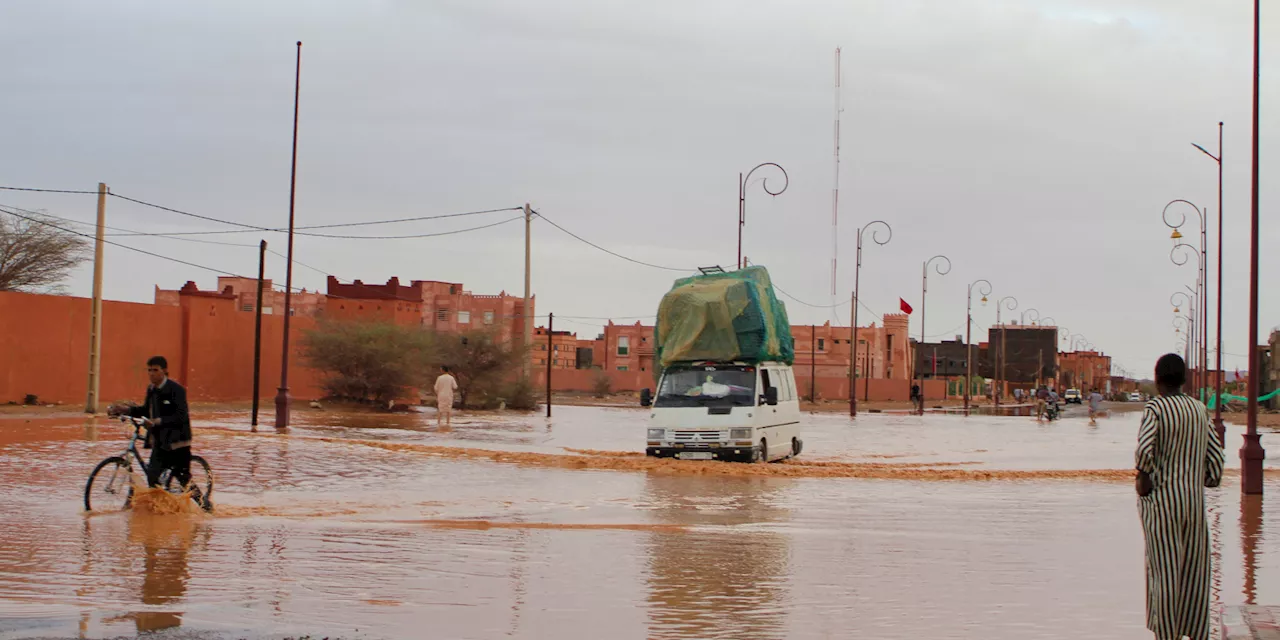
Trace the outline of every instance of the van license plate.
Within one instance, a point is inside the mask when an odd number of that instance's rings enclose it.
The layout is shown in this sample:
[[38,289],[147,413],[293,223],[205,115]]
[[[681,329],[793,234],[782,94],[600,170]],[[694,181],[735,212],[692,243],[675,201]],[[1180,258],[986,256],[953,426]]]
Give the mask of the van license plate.
[[681,459],[686,460],[712,460],[712,453],[708,452],[683,452],[679,454]]

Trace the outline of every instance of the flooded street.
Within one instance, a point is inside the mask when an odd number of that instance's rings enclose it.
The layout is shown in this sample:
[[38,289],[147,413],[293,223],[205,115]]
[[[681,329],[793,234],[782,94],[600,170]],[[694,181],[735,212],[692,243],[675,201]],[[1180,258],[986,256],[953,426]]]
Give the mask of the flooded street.
[[[0,638],[126,636],[143,631],[216,637],[283,636],[481,638],[1146,638],[1141,534],[1129,472],[1139,413],[1119,414],[1092,427],[1076,416],[1046,426],[1021,418],[806,415],[802,459],[773,466],[643,459],[644,411],[557,406],[555,417],[462,415],[448,432],[437,431],[431,414],[354,416],[336,412],[300,411],[289,434],[249,433],[245,414],[196,415],[196,450],[216,471],[215,514],[155,515],[137,511],[83,515],[83,485],[95,462],[123,450],[127,433],[119,423],[75,418],[0,417]],[[1208,493],[1215,554],[1215,593],[1221,603],[1280,603],[1280,510],[1241,500],[1238,474]],[[1228,425],[1228,464],[1237,470],[1241,427]],[[1267,492],[1280,491],[1280,476],[1269,476]]]

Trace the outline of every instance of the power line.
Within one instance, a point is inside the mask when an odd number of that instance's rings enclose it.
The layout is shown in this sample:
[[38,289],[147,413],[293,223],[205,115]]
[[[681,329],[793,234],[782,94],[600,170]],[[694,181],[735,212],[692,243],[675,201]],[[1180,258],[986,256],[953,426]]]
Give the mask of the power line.
[[[125,235],[133,235],[152,236],[175,240],[215,245],[255,248],[259,245],[253,244],[223,242],[190,238],[174,237],[138,232],[128,229],[105,225],[102,228],[130,233],[125,234],[103,234],[108,236]],[[41,216],[69,223],[90,227],[96,227],[96,223],[82,221],[55,215],[42,211],[34,211],[11,205],[0,205],[34,216]]]
[[687,272],[697,271],[691,268],[676,268],[654,264],[635,259],[618,253],[603,247],[584,238],[559,225],[539,212],[534,213],[557,229],[578,240],[601,251],[630,262],[654,268],[672,271]]
[[223,220],[180,210],[144,201],[108,191],[108,195],[138,204],[181,215],[208,221],[235,226],[251,230],[262,231],[268,231],[271,229],[232,221]]
[[97,191],[79,190],[70,190],[50,189],[32,188],[0,186],[0,190],[52,193],[77,194],[97,194]]
[[[303,263],[295,259],[293,263],[324,275],[331,277],[337,277],[332,274],[321,269]],[[266,251],[283,259],[288,260],[288,256],[267,247]]]
[[[388,239],[429,237],[485,228],[497,225],[489,225],[451,232],[432,234],[415,234],[395,236],[355,236],[308,233],[302,231],[310,229],[326,229],[410,222],[451,218],[507,211],[521,210],[520,206],[493,209],[382,220],[316,225],[307,225],[293,228],[295,235],[349,239]],[[108,191],[109,195],[141,205],[181,215],[242,228],[245,231],[213,231],[156,233],[143,235],[198,235],[220,233],[239,233],[254,231],[286,232],[288,228],[268,228],[231,221],[193,213],[126,196]]]
[[[850,303],[850,301],[845,301],[832,305],[815,305],[799,299],[779,287],[774,282],[773,288],[788,298],[802,305],[819,309],[833,309],[838,308]],[[879,321],[883,323],[883,318],[873,310],[865,303],[858,299],[858,303],[860,307],[873,316]]]
[[[230,275],[245,278],[230,271],[210,267],[140,249],[104,239],[104,243],[123,248],[128,250],[158,258],[224,275]],[[44,221],[0,208],[1,211],[10,215],[53,228],[75,235],[96,241],[94,236],[82,233]]]

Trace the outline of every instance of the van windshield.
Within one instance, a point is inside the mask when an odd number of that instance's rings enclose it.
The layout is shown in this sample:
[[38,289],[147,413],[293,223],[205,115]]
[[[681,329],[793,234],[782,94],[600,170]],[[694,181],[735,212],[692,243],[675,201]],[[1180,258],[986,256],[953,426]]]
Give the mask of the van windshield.
[[756,402],[756,375],[754,367],[714,366],[692,368],[670,368],[664,374],[655,403],[657,407],[737,406],[754,406]]

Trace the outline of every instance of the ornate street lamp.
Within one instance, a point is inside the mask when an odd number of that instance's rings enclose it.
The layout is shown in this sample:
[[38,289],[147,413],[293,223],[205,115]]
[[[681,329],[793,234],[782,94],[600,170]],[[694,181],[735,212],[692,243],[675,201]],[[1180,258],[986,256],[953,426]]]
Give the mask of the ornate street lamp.
[[980,279],[968,286],[967,308],[966,315],[966,379],[964,397],[964,405],[965,415],[969,416],[970,406],[972,367],[972,351],[971,330],[972,320],[971,313],[973,288],[978,287],[981,295],[981,303],[985,306],[988,300],[987,296],[991,294],[992,286],[988,280]]
[[[920,349],[923,349],[926,339],[925,310],[927,295],[927,279],[930,265],[938,261],[934,268],[939,275],[945,275],[951,271],[951,262],[945,255],[936,255],[923,263],[921,313],[921,330]],[[920,381],[920,405],[919,416],[924,414],[924,386],[923,371],[919,371],[917,377]],[[942,265],[945,261],[945,271]]]
[[[850,352],[850,417],[856,417],[857,413],[856,387],[857,369],[856,365],[857,335],[858,331],[857,322],[858,308],[860,304],[859,289],[860,269],[862,262],[862,256],[863,236],[867,230],[878,225],[882,227],[888,233],[882,241],[879,235],[882,229],[876,227],[872,237],[874,242],[879,245],[886,245],[892,239],[892,230],[889,224],[880,220],[876,220],[865,225],[857,230],[855,273],[855,285],[853,294],[852,305]],[[868,377],[870,377],[871,361],[869,354],[867,355]]]
[[995,405],[998,409],[1002,395],[1004,379],[1004,366],[1007,360],[1005,353],[1005,336],[1006,330],[1000,319],[1002,308],[1006,308],[1012,311],[1017,309],[1018,303],[1016,299],[1012,296],[1007,296],[997,301],[997,325],[1000,329],[1001,333],[1001,344],[997,361],[996,374]]
[[763,167],[776,167],[782,174],[784,181],[783,187],[776,191],[770,190],[767,185],[767,177],[763,180],[762,187],[766,193],[776,196],[784,192],[789,184],[789,178],[785,170],[779,164],[769,162],[758,165],[752,169],[744,176],[740,172],[739,205],[738,228],[738,254],[737,269],[743,269],[742,250],[742,236],[745,223],[745,201],[746,189],[752,174],[757,170]]

